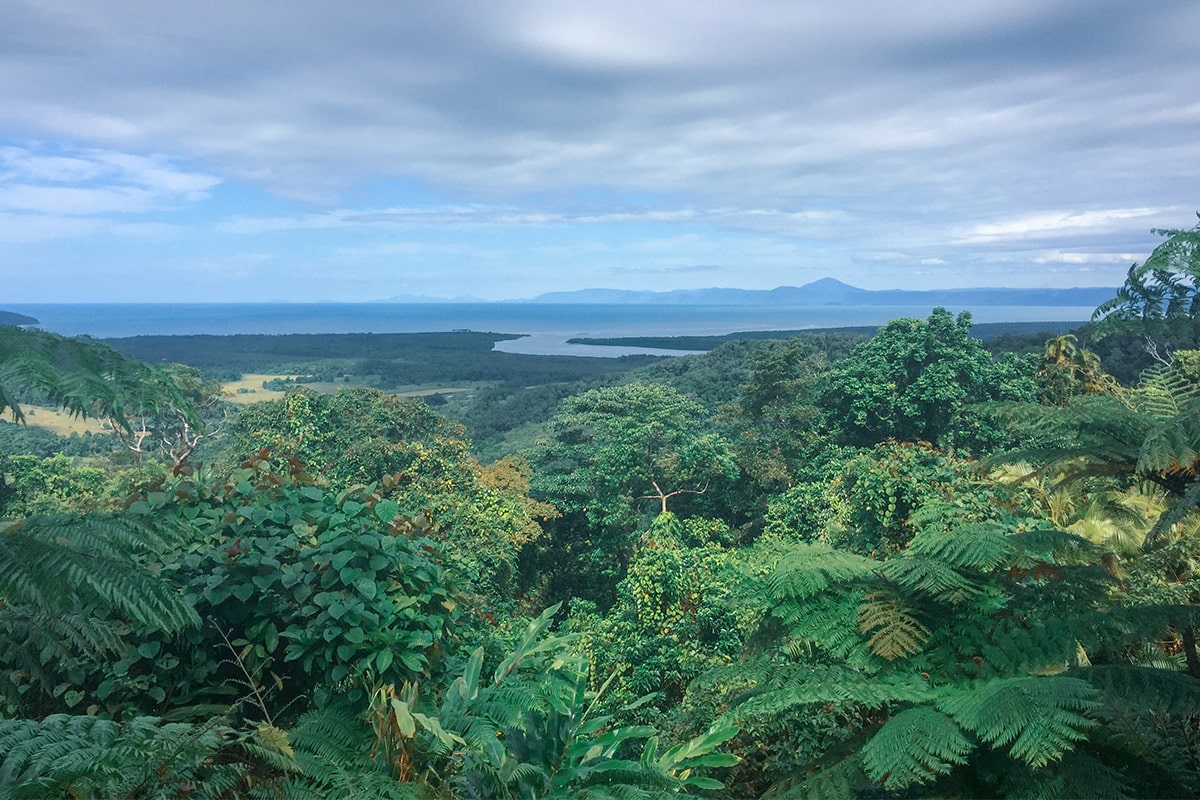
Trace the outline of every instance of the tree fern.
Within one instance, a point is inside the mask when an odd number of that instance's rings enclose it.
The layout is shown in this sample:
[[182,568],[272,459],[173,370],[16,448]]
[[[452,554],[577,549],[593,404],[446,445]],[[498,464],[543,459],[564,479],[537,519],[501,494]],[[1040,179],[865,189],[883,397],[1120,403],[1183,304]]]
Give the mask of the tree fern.
[[954,687],[937,701],[937,707],[964,728],[974,733],[989,744],[1008,747],[1010,755],[1033,767],[1039,767],[1059,758],[1081,740],[1096,723],[1094,716],[1101,706],[1098,700],[1099,690],[1081,679],[1065,677],[995,679],[980,686],[971,685]]
[[870,578],[878,567],[878,563],[871,559],[817,544],[796,543],[784,554],[767,582],[768,590],[774,598],[790,597],[799,599],[816,595],[836,583],[843,583],[850,580]]
[[173,532],[142,519],[126,515],[89,515],[79,516],[31,517],[0,529],[0,596],[9,604],[62,612],[93,606],[110,608],[135,622],[170,632],[199,623],[197,613],[175,588],[138,562],[176,537]]
[[812,774],[797,782],[781,787],[766,796],[773,798],[794,798],[798,800],[826,800],[830,798],[849,798],[855,795],[856,790],[870,783],[865,773],[860,752],[854,753],[819,769]]
[[[973,523],[955,527],[951,530],[938,530],[934,528],[922,528],[909,543],[908,552],[936,559],[955,569],[968,569],[987,572],[1004,562],[1013,550],[1010,531],[997,524],[987,523]],[[919,518],[912,521],[919,523]]]
[[759,687],[740,701],[736,701],[730,713],[735,719],[759,715],[774,715],[815,704],[852,703],[877,709],[889,703],[918,703],[934,698],[933,686],[919,674],[908,672],[891,672],[879,675],[872,675],[844,667],[832,665],[775,665],[771,666],[770,676],[762,681]]
[[863,593],[853,587],[831,596],[824,595],[780,604],[772,613],[782,624],[785,637],[785,647],[792,656],[798,658],[805,654],[820,652],[854,663],[860,663],[867,651],[856,627]]
[[1137,391],[1129,393],[1128,397],[1132,405],[1141,412],[1162,421],[1171,420],[1183,412],[1189,403],[1200,396],[1200,384],[1184,370],[1174,365],[1157,365],[1141,373]]
[[926,783],[938,776],[946,774],[955,766],[966,762],[966,756],[973,748],[960,727],[947,715],[928,707],[917,707],[902,711],[887,721],[861,750],[862,763],[868,776],[888,789],[900,789],[915,783]]
[[298,798],[323,797],[375,797],[388,800],[409,800],[417,796],[416,785],[401,783],[391,769],[388,759],[377,752],[378,742],[374,733],[363,717],[364,711],[353,696],[341,696],[325,707],[307,713],[288,731],[289,741],[294,750],[300,773],[289,777],[282,787],[286,796]]
[[69,338],[44,331],[0,326],[0,414],[9,409],[16,420],[24,420],[17,399],[19,394],[30,392],[41,395],[75,415],[94,415],[110,419],[115,425],[129,429],[128,413],[142,411],[149,405],[174,408],[193,424],[199,421],[195,408],[172,381],[164,381],[152,367],[122,354],[110,346],[84,337]]
[[205,725],[163,723],[160,719],[143,717],[121,724],[97,717],[53,715],[43,720],[0,720],[0,796],[19,798],[39,798],[52,796],[115,798],[170,798],[185,794],[195,797],[221,797],[242,780],[248,766],[236,757],[216,761],[216,755],[225,749],[237,747],[240,736],[218,720]]
[[998,786],[1001,796],[1023,800],[1060,800],[1064,798],[1088,798],[1092,800],[1125,800],[1143,795],[1133,790],[1127,777],[1096,754],[1077,749],[1066,753],[1052,768],[1032,769],[1006,765],[999,777]]
[[1050,620],[1042,622],[1014,617],[1007,617],[997,621],[989,628],[975,636],[972,631],[964,631],[964,641],[970,644],[972,653],[978,660],[976,675],[980,677],[992,677],[1060,674],[1079,662],[1079,632],[1071,620]]
[[1107,708],[1120,706],[1150,715],[1176,715],[1190,717],[1200,717],[1200,681],[1180,672],[1133,665],[1107,664],[1076,669],[1070,674],[1087,682],[1103,693]]
[[1165,490],[1171,501],[1145,539],[1144,547],[1155,547],[1169,528],[1200,505],[1200,407],[1200,384],[1190,370],[1178,364],[1148,371],[1138,388],[1111,395],[1072,398],[1067,407],[1048,407],[1025,404],[999,406],[994,409],[998,415],[1031,434],[1034,446],[1002,456],[1004,461],[1027,461],[1038,466],[1031,476],[1056,470],[1068,481],[1100,475],[1149,481]]
[[891,559],[883,563],[880,568],[881,574],[903,588],[938,601],[956,604],[965,602],[979,593],[980,587],[940,559],[906,554],[901,557]]
[[868,595],[858,609],[858,628],[860,633],[871,635],[866,644],[872,652],[890,661],[921,652],[925,643],[930,638],[930,631],[902,606],[896,598],[882,593]]
[[1172,605],[1163,604],[1150,606],[1131,606],[1114,608],[1082,614],[1074,622],[1077,634],[1086,647],[1092,650],[1118,651],[1136,643],[1148,640],[1161,640],[1185,630],[1200,628],[1200,606],[1184,604]]

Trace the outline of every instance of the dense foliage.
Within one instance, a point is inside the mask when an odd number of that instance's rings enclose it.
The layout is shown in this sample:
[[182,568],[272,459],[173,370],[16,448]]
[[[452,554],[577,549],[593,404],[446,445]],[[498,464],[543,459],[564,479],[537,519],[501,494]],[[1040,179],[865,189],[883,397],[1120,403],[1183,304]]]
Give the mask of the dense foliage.
[[[980,342],[966,315],[897,320],[876,331],[726,341],[709,353],[667,360],[581,365],[578,359],[494,358],[495,334],[389,337],[201,337],[120,343],[124,350],[191,363],[147,365],[103,343],[0,327],[0,408],[15,420],[0,426],[0,797],[273,798],[948,797],[1196,797],[1200,795],[1200,357],[1178,335],[1194,290],[1194,231],[1175,231],[1100,316],[1105,337],[1156,342],[1135,379],[1113,377],[1086,331]],[[274,367],[339,383],[318,391],[291,382],[284,397],[234,408],[204,376]],[[109,435],[61,439],[19,422],[33,402],[108,421]],[[380,386],[450,380],[490,381],[439,406],[360,385],[369,377]]]

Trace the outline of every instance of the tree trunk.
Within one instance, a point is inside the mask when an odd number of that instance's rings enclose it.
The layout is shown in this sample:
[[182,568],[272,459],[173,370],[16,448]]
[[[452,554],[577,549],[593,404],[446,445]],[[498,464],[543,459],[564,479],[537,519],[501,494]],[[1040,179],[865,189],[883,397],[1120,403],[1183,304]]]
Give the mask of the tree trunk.
[[1196,629],[1187,626],[1182,633],[1182,644],[1187,666],[1187,672],[1193,677],[1200,678],[1200,656],[1198,656],[1196,647],[1197,643]]

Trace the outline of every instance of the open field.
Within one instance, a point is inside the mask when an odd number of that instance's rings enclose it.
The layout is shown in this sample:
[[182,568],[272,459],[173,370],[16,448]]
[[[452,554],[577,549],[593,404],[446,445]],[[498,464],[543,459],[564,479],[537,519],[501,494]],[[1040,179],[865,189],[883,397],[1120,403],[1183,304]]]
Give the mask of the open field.
[[[298,376],[291,374],[246,373],[240,380],[223,383],[222,385],[229,401],[241,405],[278,399],[284,396],[284,391],[264,388],[264,383],[278,379],[293,380]],[[446,387],[437,386],[391,393],[405,397],[420,397],[438,394],[449,394],[473,391],[477,387],[469,386],[460,386]],[[317,392],[331,394],[352,384],[348,382],[313,382],[299,385]]]
[[254,373],[243,374],[241,380],[223,383],[222,387],[226,394],[229,401],[238,404],[245,404],[273,400],[283,397],[286,392],[263,388],[264,382],[278,379],[293,380],[297,375]]
[[21,409],[25,415],[26,424],[43,428],[61,436],[69,436],[73,433],[81,434],[88,433],[105,433],[106,429],[101,421],[95,419],[74,417],[67,413],[56,409],[33,405],[23,404]]

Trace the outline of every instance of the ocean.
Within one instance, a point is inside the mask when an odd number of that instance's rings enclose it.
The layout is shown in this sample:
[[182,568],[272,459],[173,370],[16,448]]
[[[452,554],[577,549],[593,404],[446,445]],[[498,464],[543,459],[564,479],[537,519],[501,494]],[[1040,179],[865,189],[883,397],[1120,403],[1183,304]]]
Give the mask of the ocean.
[[[675,354],[679,351],[566,344],[572,337],[669,336],[723,334],[742,331],[781,330],[880,325],[898,317],[927,317],[931,309],[923,306],[823,306],[813,307],[505,303],[340,303],[132,304],[2,304],[4,309],[35,317],[44,329],[70,336],[87,334],[96,338],[189,334],[388,333],[467,330],[525,335],[520,339],[497,342],[496,350],[535,354],[614,356],[635,353]],[[1051,306],[983,306],[969,309],[975,322],[1086,321],[1094,308]]]

